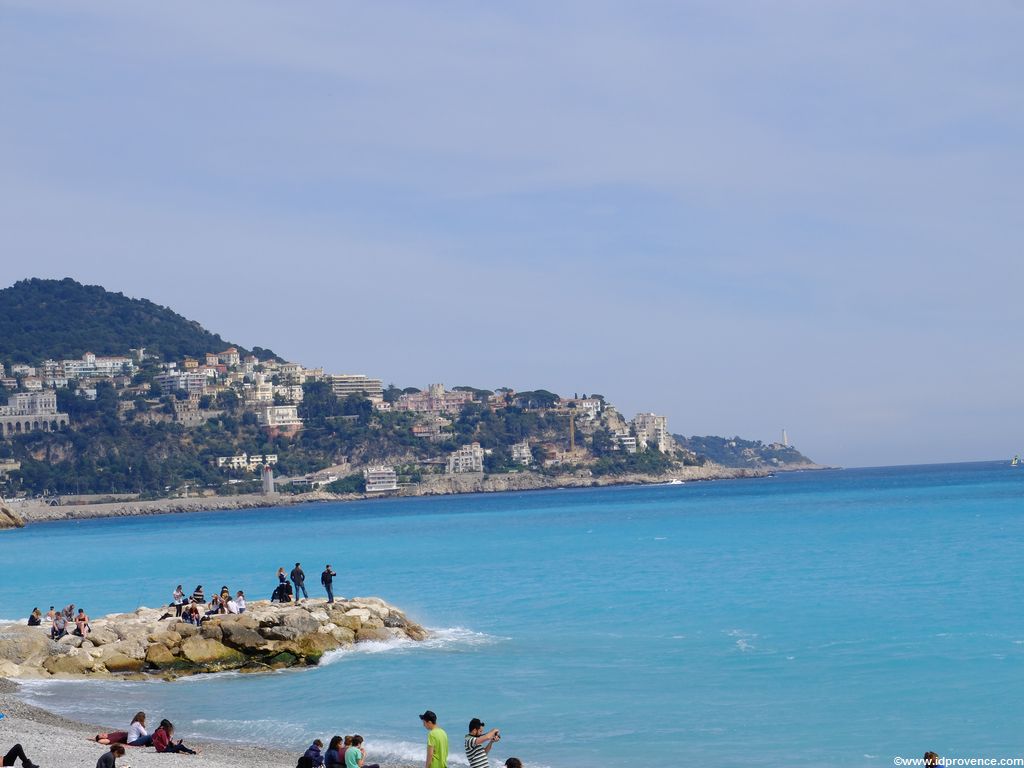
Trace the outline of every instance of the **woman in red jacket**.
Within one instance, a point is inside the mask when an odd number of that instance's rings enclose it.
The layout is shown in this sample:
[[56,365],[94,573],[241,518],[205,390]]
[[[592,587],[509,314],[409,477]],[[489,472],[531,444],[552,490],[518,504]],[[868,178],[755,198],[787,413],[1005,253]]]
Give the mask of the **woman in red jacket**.
[[158,727],[154,732],[152,738],[153,745],[158,753],[174,753],[197,754],[197,750],[193,750],[185,746],[180,739],[176,742],[172,741],[174,726],[170,721],[163,719]]

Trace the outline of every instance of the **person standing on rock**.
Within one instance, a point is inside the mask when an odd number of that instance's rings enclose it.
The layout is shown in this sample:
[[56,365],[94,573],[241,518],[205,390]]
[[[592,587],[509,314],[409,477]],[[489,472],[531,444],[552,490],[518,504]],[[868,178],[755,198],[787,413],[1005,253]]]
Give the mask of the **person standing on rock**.
[[304,598],[308,600],[308,594],[304,585],[305,575],[300,563],[297,562],[291,572],[290,576],[294,586],[294,595],[296,603],[298,603],[300,590]]
[[321,582],[327,593],[328,598],[327,603],[331,605],[334,601],[333,588],[332,590],[333,581],[333,577],[337,576],[337,573],[333,571],[330,564],[327,564],[321,576]]
[[425,768],[447,768],[448,746],[448,738],[446,732],[438,726],[436,714],[430,710],[426,710],[420,717],[422,724],[428,732]]

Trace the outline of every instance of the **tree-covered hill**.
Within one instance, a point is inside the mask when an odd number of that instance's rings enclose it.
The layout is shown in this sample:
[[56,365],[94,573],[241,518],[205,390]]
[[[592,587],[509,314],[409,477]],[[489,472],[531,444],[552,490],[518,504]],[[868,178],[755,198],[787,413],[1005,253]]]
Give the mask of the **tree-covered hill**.
[[766,445],[760,441],[745,440],[739,437],[697,436],[685,437],[681,435],[672,435],[680,446],[723,466],[737,468],[756,468],[760,469],[775,467],[791,469],[802,466],[815,466],[814,462],[791,446],[786,446],[776,443]]
[[[83,285],[69,278],[58,280],[31,278],[0,291],[0,361],[36,363],[46,359],[78,358],[87,352],[103,355],[124,355],[132,348],[146,347],[147,351],[168,360],[220,351],[235,345],[243,355],[250,351],[229,342],[169,309],[145,299],[133,299],[97,286]],[[251,351],[263,359],[274,357],[273,352],[256,347]]]

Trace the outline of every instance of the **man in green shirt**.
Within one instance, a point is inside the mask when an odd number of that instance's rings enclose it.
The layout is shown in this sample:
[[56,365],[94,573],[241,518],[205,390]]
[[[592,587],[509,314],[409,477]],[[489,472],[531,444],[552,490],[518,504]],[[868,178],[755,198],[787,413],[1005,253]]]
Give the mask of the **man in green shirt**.
[[448,738],[446,732],[437,725],[436,713],[427,709],[420,717],[423,725],[428,732],[425,768],[447,768],[448,746]]

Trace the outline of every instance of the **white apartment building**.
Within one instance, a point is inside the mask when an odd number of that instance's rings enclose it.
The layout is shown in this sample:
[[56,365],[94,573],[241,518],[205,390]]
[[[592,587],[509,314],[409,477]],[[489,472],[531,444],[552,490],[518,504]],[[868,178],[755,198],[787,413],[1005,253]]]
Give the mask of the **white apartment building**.
[[197,372],[174,371],[154,376],[154,382],[160,387],[162,394],[169,394],[181,390],[189,394],[203,394],[205,389],[207,377],[202,373]]
[[475,442],[450,453],[447,463],[447,474],[472,473],[480,473],[484,471],[483,462],[485,454],[479,443]]
[[215,463],[218,468],[240,469],[244,470],[257,471],[263,466],[277,464],[278,460],[278,454],[254,455],[250,456],[244,453],[237,456],[216,457]]
[[366,493],[372,493],[394,491],[398,489],[396,470],[391,466],[381,465],[367,467],[363,472],[366,484]]
[[511,457],[513,461],[525,465],[530,465],[533,461],[533,455],[528,441],[524,441],[511,446]]
[[343,399],[353,394],[365,396],[372,401],[378,402],[383,400],[383,382],[378,379],[373,379],[361,374],[334,374],[324,377],[330,384],[333,392],[338,399]]
[[616,434],[616,438],[618,442],[620,449],[630,454],[636,454],[638,449],[637,446],[638,445],[637,438],[627,433],[621,432]]
[[632,425],[637,437],[638,446],[645,448],[649,445],[654,445],[662,452],[667,452],[673,448],[673,440],[668,430],[667,417],[650,413],[638,413],[634,419]]
[[298,415],[296,405],[276,405],[264,404],[257,412],[258,424],[274,432],[283,432],[295,434],[303,425],[302,419]]

